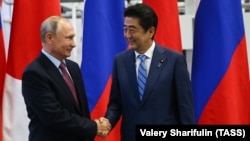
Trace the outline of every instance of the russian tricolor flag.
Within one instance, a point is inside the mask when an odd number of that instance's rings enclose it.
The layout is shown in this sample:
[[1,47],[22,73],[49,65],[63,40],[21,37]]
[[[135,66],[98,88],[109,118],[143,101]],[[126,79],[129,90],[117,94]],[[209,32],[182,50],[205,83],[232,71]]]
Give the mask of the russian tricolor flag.
[[195,101],[196,118],[198,124],[250,124],[250,97],[249,72],[246,45],[246,41],[243,20],[241,0],[201,0],[195,18],[194,43],[192,70],[192,82]]
[[[86,0],[84,6],[83,33],[83,38],[82,61],[81,68],[86,89],[91,113],[91,119],[100,118],[98,117],[104,116],[106,109],[108,101],[110,89],[112,68],[114,56],[118,53],[126,49],[128,45],[123,35],[123,11],[125,7],[125,3],[124,0]],[[118,125],[109,135],[106,139],[109,140],[119,140],[119,130]]]

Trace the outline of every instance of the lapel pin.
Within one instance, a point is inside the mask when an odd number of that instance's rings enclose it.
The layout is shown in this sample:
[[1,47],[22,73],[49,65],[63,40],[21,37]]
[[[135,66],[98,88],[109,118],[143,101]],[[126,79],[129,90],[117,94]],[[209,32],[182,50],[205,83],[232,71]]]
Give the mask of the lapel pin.
[[161,67],[161,64],[165,62],[164,61],[162,58],[158,64],[158,67]]

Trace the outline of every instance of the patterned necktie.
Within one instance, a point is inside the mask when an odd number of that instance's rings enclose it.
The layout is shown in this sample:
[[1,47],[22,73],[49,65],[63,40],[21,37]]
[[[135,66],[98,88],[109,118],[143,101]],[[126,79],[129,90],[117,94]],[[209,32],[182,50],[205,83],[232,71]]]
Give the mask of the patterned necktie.
[[147,72],[145,62],[146,56],[144,55],[138,55],[137,57],[141,60],[138,68],[138,76],[137,80],[138,82],[138,86],[140,97],[141,101],[142,99],[142,97],[144,92],[145,84],[146,86]]
[[78,104],[78,100],[74,84],[68,73],[66,69],[66,67],[65,63],[61,62],[60,66],[61,72],[62,70],[62,75],[65,81],[70,89],[73,96],[77,104]]

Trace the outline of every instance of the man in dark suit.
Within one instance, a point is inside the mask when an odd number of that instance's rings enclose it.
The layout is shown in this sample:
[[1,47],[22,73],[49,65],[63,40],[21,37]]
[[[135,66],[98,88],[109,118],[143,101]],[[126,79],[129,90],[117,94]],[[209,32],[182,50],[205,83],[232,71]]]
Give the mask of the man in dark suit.
[[[122,116],[121,129],[121,141],[135,141],[135,130],[137,124],[165,125],[188,124],[195,124],[193,99],[190,79],[184,55],[167,48],[161,46],[154,41],[154,37],[157,27],[157,15],[150,7],[144,4],[136,4],[126,8],[124,12],[124,35],[128,42],[130,47],[131,48],[119,54],[115,57],[113,66],[111,90],[106,116],[113,128]],[[138,56],[140,55],[145,55],[146,57],[145,64],[147,73],[145,77],[148,79],[144,83],[142,78],[136,78],[144,72],[138,70],[141,62]],[[137,84],[145,83],[145,88],[143,90],[143,86]],[[140,94],[140,90],[144,91]]]
[[[107,124],[101,124],[100,120],[91,120],[84,85],[79,67],[77,63],[67,59],[66,58],[70,56],[72,50],[75,46],[74,38],[75,34],[72,24],[65,18],[58,16],[53,16],[48,18],[42,23],[40,33],[43,47],[40,55],[32,62],[28,65],[23,74],[22,81],[22,91],[30,121],[29,126],[29,141],[93,141],[95,136],[98,135],[106,135],[111,126]],[[64,70],[67,76],[72,86],[68,86],[63,74]],[[66,70],[62,69],[60,66],[61,62],[66,66]],[[73,91],[70,91],[72,87]]]

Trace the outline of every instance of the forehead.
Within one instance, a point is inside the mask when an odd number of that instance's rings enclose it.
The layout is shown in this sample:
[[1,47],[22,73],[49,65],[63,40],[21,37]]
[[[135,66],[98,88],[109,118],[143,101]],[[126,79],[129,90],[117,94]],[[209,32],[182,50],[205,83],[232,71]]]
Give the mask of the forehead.
[[67,21],[65,22],[61,22],[59,25],[59,26],[58,32],[61,33],[59,32],[66,34],[74,34],[74,29],[71,23]]
[[62,21],[59,21],[58,26],[59,24],[59,31],[60,29],[63,30],[71,30],[73,28],[72,24],[68,21],[64,20],[60,20]]
[[140,27],[139,20],[138,18],[132,17],[125,17],[124,22],[124,27]]

